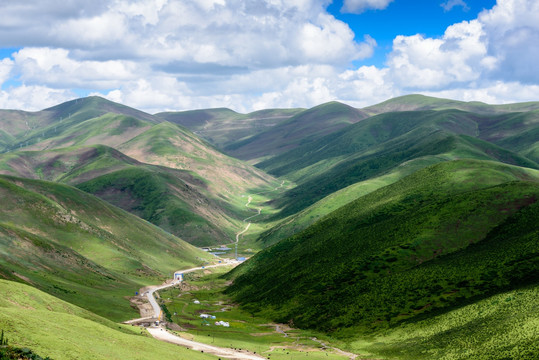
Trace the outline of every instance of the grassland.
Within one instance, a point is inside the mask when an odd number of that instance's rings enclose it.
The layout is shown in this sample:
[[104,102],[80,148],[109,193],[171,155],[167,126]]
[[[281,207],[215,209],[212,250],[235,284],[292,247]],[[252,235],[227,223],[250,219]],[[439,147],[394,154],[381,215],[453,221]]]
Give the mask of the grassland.
[[[160,292],[160,297],[172,320],[175,324],[183,329],[180,336],[200,342],[227,348],[230,347],[249,350],[272,359],[280,359],[284,360],[301,358],[318,359],[346,359],[347,357],[321,344],[320,341],[328,342],[328,338],[322,334],[316,332],[296,329],[292,329],[285,325],[271,323],[268,319],[256,316],[239,308],[223,291],[226,287],[226,281],[220,277],[225,269],[213,269],[211,274],[208,270],[205,274],[197,273],[188,274],[181,289],[171,288]],[[216,319],[205,321],[199,317],[201,313],[215,315]],[[215,325],[215,321],[224,321],[229,323],[230,327],[226,327]],[[321,337],[322,340],[313,340],[313,337]],[[197,299],[201,304],[193,303]],[[276,330],[276,326],[280,327],[280,332]]]
[[137,315],[126,299],[143,286],[169,278],[171,273],[179,269],[199,264],[210,259],[209,255],[152,225],[89,194],[68,186],[47,182],[2,176],[0,180],[0,192],[3,202],[0,212],[0,276],[7,279],[24,282],[62,299],[78,305],[110,319],[124,320]]
[[[267,222],[262,219],[258,226],[267,229],[258,234],[254,243],[257,244],[254,248],[263,248],[271,245],[281,240],[289,237],[305,229],[334,211],[347,204],[378,189],[391,184],[416,171],[434,164],[450,160],[450,154],[444,154],[448,156],[427,156],[419,158],[403,163],[388,173],[384,175],[356,183],[329,195],[314,204],[295,214],[281,220],[271,221],[279,215],[277,210],[268,213]],[[277,199],[279,194],[274,194]]]
[[183,359],[187,358],[195,360],[215,359],[215,357],[158,341],[152,338],[141,328],[118,324],[38,290],[30,286],[0,279],[0,329],[4,329],[5,334],[9,339],[9,344],[21,348],[29,348],[43,357],[47,356],[55,360],[70,359]]
[[30,128],[16,133],[16,150],[0,155],[0,173],[22,177],[60,182],[78,186],[179,236],[200,246],[231,242],[245,212],[239,200],[241,195],[278,184],[272,177],[255,168],[221,153],[212,146],[186,129],[145,113],[95,97],[77,101],[65,103],[38,113],[6,112],[10,119],[25,120]]
[[539,288],[535,285],[501,293],[434,317],[406,324],[374,334],[371,336],[353,341],[348,345],[352,351],[385,359],[420,360],[438,359],[442,360],[487,359],[510,359],[531,360],[537,358],[539,351],[536,336],[539,329],[536,311],[539,305]]
[[394,98],[372,106],[362,109],[369,114],[377,114],[389,112],[404,111],[442,110],[454,109],[481,114],[486,114],[490,115],[503,113],[535,111],[539,109],[539,102],[529,102],[512,104],[496,105],[490,105],[479,101],[466,102],[432,97],[416,94],[412,94]]
[[266,130],[290,118],[305,109],[269,109],[257,111],[247,114],[240,114],[229,109],[223,108],[215,109],[193,110],[189,111],[159,113],[155,116],[169,122],[178,124],[187,128],[220,149],[224,149],[229,145],[245,138],[250,137]]
[[539,189],[536,171],[495,163],[468,160],[441,163],[416,172],[393,184],[370,193],[332,213],[304,231],[261,252],[230,274],[236,278],[229,290],[245,309],[280,322],[292,322],[298,327],[319,329],[343,338],[352,337],[443,313],[489,296],[528,284],[537,278],[537,225]]
[[237,219],[238,215],[228,210],[228,205],[222,201],[214,200],[208,192],[206,183],[192,176],[189,172],[152,166],[145,166],[126,169],[107,174],[77,185],[78,188],[101,198],[148,221],[196,246],[206,246],[230,242],[234,238],[235,230],[239,225]]
[[511,164],[533,168],[539,168],[535,162],[519,154],[475,137],[478,131],[479,121],[477,115],[456,110],[389,113],[372,117],[350,126],[345,129],[261,163],[258,166],[276,176],[284,177],[296,182],[298,186],[285,194],[277,203],[283,208],[281,215],[283,217],[294,214],[335,192],[350,185],[389,173],[402,164],[419,158],[432,157],[451,159],[466,159],[493,160]]
[[258,162],[262,159],[280,154],[295,148],[304,143],[311,142],[361,120],[367,117],[363,112],[346,105],[336,102],[330,102],[299,113],[289,119],[269,128],[265,131],[259,133],[226,146],[224,150],[228,153],[240,159]]

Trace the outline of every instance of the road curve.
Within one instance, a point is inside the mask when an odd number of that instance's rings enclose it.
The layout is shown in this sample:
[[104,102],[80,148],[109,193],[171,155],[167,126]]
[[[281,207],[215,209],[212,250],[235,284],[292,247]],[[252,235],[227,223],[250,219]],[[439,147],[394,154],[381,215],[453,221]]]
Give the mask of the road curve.
[[[154,296],[154,292],[170,287],[174,286],[182,282],[184,280],[174,280],[170,283],[152,287],[145,293],[143,295],[145,294],[152,307],[154,311],[154,316],[157,320],[161,313],[161,309]],[[199,270],[216,267],[229,265],[233,263],[227,260],[226,262],[218,264],[200,267],[176,271],[180,273],[184,274]]]
[[172,334],[160,328],[148,328],[148,330],[153,337],[160,340],[182,346],[184,346],[196,351],[202,351],[206,353],[218,356],[222,358],[234,359],[257,360],[267,359],[266,358],[252,353],[244,352],[210,345],[188,340]]
[[[223,348],[185,339],[169,332],[161,326],[162,327],[151,327],[147,328],[148,332],[155,338],[159,340],[187,347],[196,351],[202,351],[222,358],[244,360],[261,360],[266,358],[244,351],[244,352],[231,349]],[[154,313],[153,320],[159,319],[161,313],[161,309],[155,298],[154,293],[157,291],[174,286],[183,281],[184,280],[174,280],[170,283],[152,287],[148,291],[144,293],[152,306]],[[184,274],[199,270],[216,267],[234,264],[234,262],[226,261],[224,263],[176,271]],[[129,322],[134,322],[141,319],[135,319]],[[145,318],[149,319],[153,318]]]

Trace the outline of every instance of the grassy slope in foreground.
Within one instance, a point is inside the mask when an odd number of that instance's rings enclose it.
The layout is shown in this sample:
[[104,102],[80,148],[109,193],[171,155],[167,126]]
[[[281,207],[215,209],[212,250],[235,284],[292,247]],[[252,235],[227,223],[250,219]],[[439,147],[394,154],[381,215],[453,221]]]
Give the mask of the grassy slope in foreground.
[[299,327],[310,327],[346,336],[394,325],[454,308],[479,298],[537,279],[537,247],[538,229],[536,220],[539,215],[539,176],[532,170],[479,161],[456,161],[435,165],[419,171],[393,184],[373,192],[341,208],[304,231],[261,252],[232,273],[236,278],[230,290],[239,302],[250,308],[283,322],[291,321]]
[[0,212],[0,276],[12,280],[25,282],[53,295],[114,320],[124,320],[137,315],[124,297],[130,296],[141,287],[165,278],[178,269],[200,264],[203,259],[210,259],[207,254],[154,226],[89,194],[68,186],[48,182],[0,176],[0,194],[2,201]]
[[24,284],[4,280],[0,280],[0,329],[4,329],[11,345],[30,348],[42,356],[48,356],[55,360],[68,359],[164,359],[187,358],[195,360],[216,359],[214,357],[156,340],[148,336],[145,331],[137,327],[127,326],[118,324]]
[[356,353],[367,354],[371,357],[387,359],[414,360],[466,360],[471,359],[478,360],[507,359],[534,360],[539,357],[539,345],[536,338],[539,328],[537,309],[539,305],[539,286],[535,285],[498,294],[437,316],[406,324],[379,333],[373,336],[356,340],[349,344],[350,349]]

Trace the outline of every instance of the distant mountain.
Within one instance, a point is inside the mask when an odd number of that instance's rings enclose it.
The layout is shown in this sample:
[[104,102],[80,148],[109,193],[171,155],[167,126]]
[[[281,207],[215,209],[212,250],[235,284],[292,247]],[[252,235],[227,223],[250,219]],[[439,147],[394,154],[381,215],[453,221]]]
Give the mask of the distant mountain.
[[[338,190],[358,182],[380,176],[411,160],[429,157],[436,157],[441,161],[463,158],[494,160],[525,167],[538,168],[538,164],[522,155],[475,137],[483,135],[479,130],[483,121],[488,121],[489,117],[455,110],[429,111],[392,112],[371,117],[320,139],[306,144],[256,165],[275,176],[283,176],[298,183],[298,186],[290,190],[277,202],[283,209],[281,216],[287,216],[295,213]],[[533,130],[537,125],[530,123],[527,128]],[[525,129],[519,129],[517,133],[525,133]]]
[[217,242],[230,242],[239,226],[235,218],[235,214],[224,201],[214,199],[212,193],[208,191],[208,184],[188,171],[141,163],[112,148],[101,145],[95,145],[88,147],[80,147],[64,148],[47,151],[23,151],[0,155],[0,173],[34,179],[39,179],[64,183],[76,186],[144,219],[189,242],[201,246],[213,245]]
[[[392,184],[372,192],[338,209],[305,230],[262,251],[232,272],[235,284],[228,290],[245,308],[283,322],[354,338],[361,334],[398,326],[402,323],[418,321],[510,289],[537,284],[537,242],[539,231],[536,220],[539,215],[539,171],[488,161],[460,160],[441,163],[418,171]],[[505,345],[497,342],[498,349]]]
[[278,155],[307,143],[314,141],[366,118],[366,114],[360,110],[351,107],[347,105],[336,102],[329,102],[301,112],[295,115],[289,119],[253,136],[240,140],[225,147],[224,149],[227,153],[240,159],[247,160],[254,162]]
[[50,182],[5,176],[0,176],[0,194],[2,201],[0,212],[0,278],[23,282],[55,296],[113,320],[124,320],[137,315],[123,298],[132,294],[150,281],[169,276],[179,268],[193,266],[209,259],[208,255],[176,237],[94,196],[69,186]]
[[250,137],[284,121],[303,110],[304,109],[270,109],[257,111],[247,114],[240,114],[229,109],[223,108],[216,109],[194,110],[190,111],[157,113],[156,116],[169,122],[178,124],[187,128],[206,140],[218,148],[222,149],[239,140]]
[[539,110],[539,102],[530,102],[509,104],[497,105],[492,105],[476,101],[468,102],[437,98],[417,94],[407,95],[390,99],[379,104],[361,109],[371,115],[389,112],[414,111],[455,109],[480,114],[496,114],[512,112],[523,112]]
[[[10,137],[11,141],[4,144],[4,150],[12,150],[15,148],[23,148],[59,134],[75,125],[90,119],[97,118],[108,113],[119,115],[124,117],[147,121],[154,124],[158,121],[151,115],[143,112],[96,96],[84,98],[70,101],[41,111],[33,112],[28,112],[16,110],[0,110],[0,121],[3,133]],[[0,134],[0,139],[6,135],[2,136]]]
[[[66,103],[35,113],[23,113],[27,116],[33,116],[34,122],[28,131],[13,132],[10,151],[0,155],[0,173],[78,185],[86,181],[84,188],[125,209],[132,212],[197,245],[207,245],[232,242],[246,211],[238,202],[242,195],[255,188],[274,187],[276,181],[261,171],[233,158],[226,156],[185,128],[131,108],[96,97],[91,97]],[[7,123],[20,125],[11,114],[9,111],[2,113]],[[133,188],[134,184],[143,179],[153,191],[144,190],[141,186]],[[152,167],[148,164],[160,165]]]

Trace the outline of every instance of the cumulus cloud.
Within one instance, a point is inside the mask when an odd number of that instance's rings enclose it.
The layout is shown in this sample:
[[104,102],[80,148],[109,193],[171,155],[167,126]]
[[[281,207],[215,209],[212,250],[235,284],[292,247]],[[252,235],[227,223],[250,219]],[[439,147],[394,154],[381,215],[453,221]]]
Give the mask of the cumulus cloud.
[[77,98],[76,94],[68,90],[60,89],[52,89],[45,86],[29,86],[23,85],[20,86],[0,91],[0,108],[32,110],[40,110],[72,99]]
[[534,83],[539,83],[539,71],[537,71],[537,60],[539,56],[539,2],[531,0],[500,0],[491,10],[483,11],[477,19],[483,24],[486,36],[485,41],[488,45],[488,54],[497,60],[493,63],[493,69],[489,74],[491,78],[506,81],[518,81],[529,84]]
[[450,11],[455,7],[459,6],[462,7],[463,11],[469,11],[470,8],[468,6],[463,0],[447,0],[447,1],[441,4],[441,6],[444,10],[445,12]]
[[1,60],[0,61],[0,86],[8,79],[9,79],[13,66],[13,61],[9,58],[5,58]]
[[442,88],[452,84],[474,81],[480,77],[482,69],[480,65],[482,59],[487,57],[487,48],[482,39],[484,35],[482,24],[474,20],[469,22],[464,22],[448,27],[442,38],[425,38],[421,35],[407,36],[397,36],[393,43],[393,50],[389,57],[388,63],[394,80],[399,86],[405,89],[431,89]]
[[359,14],[367,10],[374,9],[379,10],[384,9],[394,0],[344,0],[343,5],[341,12],[346,13],[350,13]]
[[[532,0],[499,0],[496,6],[479,14],[476,19],[451,25],[441,37],[427,37],[423,35],[397,36],[384,66],[357,66],[357,61],[372,56],[377,41],[367,35],[357,34],[326,11],[329,0],[195,0],[189,1],[167,0],[99,0],[88,2],[77,0],[28,0],[0,2],[0,46],[21,48],[8,58],[0,59],[0,83],[4,82],[0,95],[0,107],[35,110],[77,97],[70,89],[83,89],[150,112],[226,106],[243,112],[272,107],[308,107],[332,100],[338,100],[360,107],[412,92],[421,92],[436,96],[493,102],[537,100],[539,78],[536,63],[539,53],[539,2]],[[345,1],[343,8],[356,12],[387,7],[391,1],[352,1]],[[449,10],[466,2],[447,0],[444,4]]]
[[104,89],[119,86],[123,81],[137,79],[136,65],[130,62],[124,61],[77,61],[70,58],[68,50],[62,49],[40,48],[24,48],[13,54],[14,61],[13,66],[14,70],[21,75],[19,79],[29,85],[47,84],[50,86],[58,88],[85,88],[90,87],[96,89]]

